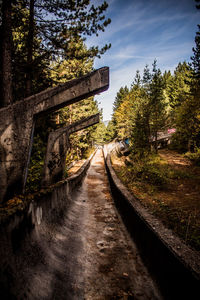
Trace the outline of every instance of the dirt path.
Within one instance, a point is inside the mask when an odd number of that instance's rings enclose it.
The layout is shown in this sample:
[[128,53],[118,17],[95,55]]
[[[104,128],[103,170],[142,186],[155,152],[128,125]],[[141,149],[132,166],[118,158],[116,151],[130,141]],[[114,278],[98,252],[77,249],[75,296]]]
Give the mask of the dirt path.
[[176,167],[187,167],[192,166],[192,163],[188,160],[190,159],[185,158],[180,154],[174,151],[173,151],[166,149],[161,149],[163,150],[159,150],[159,154],[163,159],[167,160],[167,161],[170,165],[174,165]]

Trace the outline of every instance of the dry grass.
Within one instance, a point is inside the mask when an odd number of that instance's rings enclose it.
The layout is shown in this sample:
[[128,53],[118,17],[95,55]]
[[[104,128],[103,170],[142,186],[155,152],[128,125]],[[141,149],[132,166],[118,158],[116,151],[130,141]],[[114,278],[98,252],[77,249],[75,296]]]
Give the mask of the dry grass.
[[[165,225],[173,230],[188,244],[197,250],[200,250],[200,182],[200,167],[193,166],[190,161],[175,152],[168,150],[160,150],[158,156],[152,157],[148,164],[141,161],[132,162],[133,166],[125,166],[125,158],[119,158],[112,156],[112,164],[117,174],[124,183],[133,194],[138,197],[143,205],[150,209],[152,213],[162,220]],[[141,172],[136,171],[142,169],[143,171],[142,176],[138,176]]]

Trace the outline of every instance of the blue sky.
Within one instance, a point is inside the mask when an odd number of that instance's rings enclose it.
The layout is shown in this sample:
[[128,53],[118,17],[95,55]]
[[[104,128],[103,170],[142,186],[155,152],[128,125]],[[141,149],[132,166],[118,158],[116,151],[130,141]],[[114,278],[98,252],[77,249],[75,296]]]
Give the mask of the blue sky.
[[[99,107],[103,108],[103,119],[107,120],[111,119],[112,107],[116,94],[120,87],[127,85],[129,88],[135,76],[136,70],[138,70],[142,73],[145,66],[147,63],[150,67],[156,57],[158,66],[162,71],[169,70],[173,71],[179,62],[188,61],[193,53],[191,48],[195,46],[194,40],[197,26],[200,22],[200,11],[196,9],[194,0],[106,0],[109,5],[106,16],[111,18],[112,22],[106,29],[104,33],[102,33],[97,37],[90,37],[87,41],[87,46],[97,45],[102,46],[106,43],[111,43],[112,47],[101,58],[95,60],[95,68],[106,66],[110,67],[110,89],[95,98],[100,102]],[[93,0],[97,5],[103,1],[97,0]]]

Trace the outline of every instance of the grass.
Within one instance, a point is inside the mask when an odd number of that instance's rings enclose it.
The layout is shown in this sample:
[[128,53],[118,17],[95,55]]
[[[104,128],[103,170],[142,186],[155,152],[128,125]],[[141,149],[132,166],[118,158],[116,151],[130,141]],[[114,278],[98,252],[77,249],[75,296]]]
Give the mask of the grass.
[[165,224],[165,226],[171,229],[190,246],[199,251],[200,249],[200,221],[198,216],[200,215],[200,197],[199,193],[200,187],[200,167],[192,165],[187,159],[172,151],[166,150],[161,150],[158,155],[152,155],[141,160],[133,156],[128,158],[128,164],[126,157],[119,158],[115,156],[111,157],[113,166],[118,176],[131,192],[139,198],[141,203],[146,207]]

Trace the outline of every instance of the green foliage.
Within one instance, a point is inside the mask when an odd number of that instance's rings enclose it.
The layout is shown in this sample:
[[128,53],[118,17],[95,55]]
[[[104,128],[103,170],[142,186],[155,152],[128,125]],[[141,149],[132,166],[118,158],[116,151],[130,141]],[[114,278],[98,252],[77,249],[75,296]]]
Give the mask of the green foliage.
[[34,192],[40,189],[41,185],[41,179],[43,174],[44,160],[45,153],[46,149],[45,145],[39,134],[37,134],[34,138],[32,152],[31,158],[29,166],[27,182],[26,187],[26,191],[27,193]]
[[[175,72],[175,79],[171,86],[170,92],[171,94],[171,104],[174,109],[174,122],[177,129],[177,133],[174,137],[174,141],[177,140],[177,148],[184,151],[195,152],[196,147],[200,147],[200,35],[199,30],[196,34],[195,40],[196,46],[193,50],[194,54],[191,58],[193,63],[189,66],[185,63],[179,64]],[[197,28],[200,28],[199,24]],[[176,143],[174,142],[174,143],[176,147]]]
[[[117,134],[115,134],[120,140],[127,137],[131,138],[131,145],[134,153],[138,152],[141,156],[145,153],[150,151],[150,140],[154,138],[157,140],[158,131],[164,130],[167,122],[167,116],[166,103],[164,93],[164,89],[167,79],[165,74],[165,83],[160,70],[156,67],[156,60],[153,65],[153,70],[151,74],[148,66],[145,66],[142,80],[138,70],[129,92],[128,87],[125,93],[122,87],[117,95],[113,111],[113,123],[116,129]],[[157,151],[157,145],[155,142],[155,147]]]
[[163,187],[166,183],[167,182],[166,178],[158,169],[153,166],[145,165],[147,166],[144,166],[142,171],[143,173],[142,179],[146,181],[151,184],[155,185],[156,186]]
[[[95,114],[99,112],[99,110],[97,102],[91,96],[91,98],[84,100],[81,101],[66,108],[60,110],[59,114],[60,116],[60,122],[66,124],[70,124],[77,121],[89,116],[93,114]],[[92,147],[95,141],[95,132],[99,130],[97,130],[98,125],[95,125],[80,131],[70,136],[71,152],[70,150],[71,156],[71,160],[75,160],[78,159],[78,160],[84,157],[86,152]]]
[[[13,40],[11,43],[13,55],[12,60],[13,73],[11,77],[13,80],[13,93],[15,101],[40,91],[64,79],[65,81],[75,77],[78,77],[86,73],[86,65],[88,62],[90,70],[95,57],[100,58],[112,45],[106,44],[101,48],[94,46],[87,48],[83,45],[87,36],[96,35],[104,31],[111,21],[110,19],[106,19],[104,14],[108,6],[105,1],[100,5],[96,6],[85,0],[69,0],[65,1],[55,0],[51,1],[37,0],[21,0],[19,1],[12,1],[12,7],[11,11],[12,17],[12,32]],[[2,13],[2,6],[0,6],[0,22]],[[4,74],[0,72],[0,75],[3,79]]]
[[106,128],[105,124],[101,121],[97,126],[96,130],[95,131],[94,133],[93,131],[93,135],[92,133],[94,143],[98,145],[102,145],[104,144],[106,140],[105,141],[106,132]]
[[133,181],[135,177],[136,182],[138,180],[152,185],[158,188],[162,188],[168,183],[166,174],[167,170],[160,162],[160,157],[156,156],[152,156],[147,155],[142,157],[137,153],[131,156],[132,166],[128,168]]
[[[106,45],[102,48],[95,47],[87,48],[84,43],[86,35],[98,34],[99,32],[104,30],[110,22],[110,19],[105,19],[104,13],[108,6],[106,2],[99,6],[95,7],[85,0],[77,1],[45,1],[33,0],[29,1],[34,5],[34,13],[26,0],[22,0],[13,4],[13,19],[15,26],[13,30],[14,50],[15,59],[14,60],[14,88],[16,100],[25,97],[27,94],[26,84],[31,80],[32,93],[36,93],[47,87],[82,76],[93,70],[93,61],[95,57],[100,57],[110,46]],[[43,173],[44,160],[48,135],[49,132],[58,128],[72,123],[99,112],[97,104],[93,97],[69,106],[36,121],[35,133],[27,183],[27,190],[32,191],[39,189]],[[71,149],[68,151],[66,163],[85,158],[92,147],[94,142],[94,132],[98,126],[93,126],[70,136]],[[30,29],[31,21],[32,23],[32,29]],[[32,30],[32,41],[30,36]]]
[[[154,60],[152,74],[147,66],[145,66],[142,81],[138,71],[130,89],[126,94],[120,93],[118,105],[114,110],[112,121],[115,127],[115,135],[120,139],[128,137],[131,139],[131,145],[133,153],[138,153],[142,156],[150,151],[150,141],[154,141],[153,144],[157,153],[158,145],[158,133],[164,131],[168,128],[176,128],[176,132],[173,137],[170,147],[179,151],[184,152],[188,151],[193,152],[196,147],[200,147],[200,86],[198,80],[198,76],[193,74],[199,72],[192,69],[186,62],[179,63],[173,74],[166,70],[162,76]],[[194,59],[198,59],[197,55]]]
[[[115,99],[113,111],[113,123],[115,127],[115,134],[120,140],[128,136],[131,140],[131,145],[133,153],[138,153],[141,157],[146,155],[150,150],[150,142],[157,152],[158,148],[158,134],[164,131],[168,128],[176,128],[176,132],[173,137],[170,147],[179,151],[184,152],[188,151],[194,153],[196,148],[200,148],[200,25],[198,25],[198,31],[196,32],[195,43],[193,50],[194,55],[191,57],[192,63],[190,64],[184,62],[178,64],[173,74],[169,71],[165,71],[163,75],[157,67],[156,59],[154,62],[152,72],[151,72],[147,64],[144,69],[143,76],[141,77],[138,70],[131,86],[130,91],[126,86],[126,92],[122,87],[119,91]],[[199,10],[199,5],[196,6]]]
[[116,131],[115,132],[115,127],[113,121],[111,121],[113,120],[109,121],[108,125],[107,125],[104,139],[106,143],[108,143],[112,141],[115,137]]
[[155,147],[156,153],[158,148],[157,141],[158,132],[164,129],[165,127],[166,119],[166,115],[164,97],[163,91],[164,87],[164,84],[160,69],[157,69],[156,60],[155,60],[153,64],[153,67],[152,80],[150,84],[150,99],[149,103],[150,111],[150,128],[151,136],[156,139],[155,140]]
[[143,164],[139,170],[137,170],[136,177],[140,178],[144,181],[148,182],[150,184],[154,185],[158,187],[163,187],[166,183],[166,177],[160,172],[159,171],[156,167],[148,164]]
[[196,148],[195,151],[196,152],[187,152],[185,153],[185,157],[189,158],[194,164],[200,166],[200,148]]
[[170,103],[171,108],[175,108],[179,106],[184,102],[188,95],[190,90],[188,85],[190,78],[191,74],[191,70],[189,66],[186,62],[182,62],[184,63],[179,63],[174,72],[174,74],[169,80],[167,86],[167,92],[169,97]]
[[135,117],[134,124],[131,137],[132,138],[133,152],[138,153],[142,156],[145,154],[145,150],[147,151],[149,150],[148,143],[149,145],[148,138],[149,138],[148,133],[148,128],[146,120],[144,116],[139,112],[137,112]]
[[[75,41],[71,40],[68,46],[69,49],[70,47],[74,49],[76,47],[75,52],[76,50],[76,55],[74,58],[61,60],[59,57],[56,61],[55,61],[51,63],[50,68],[51,68],[50,77],[53,81],[55,83],[65,82],[72,79],[80,77],[92,71],[93,65],[93,58],[88,57],[87,54],[88,49],[87,49],[82,40],[83,39],[79,39],[79,41],[75,40]],[[77,57],[80,56],[80,58]]]
[[124,98],[128,95],[129,91],[128,87],[126,86],[123,88],[122,86],[117,93],[117,96],[116,94],[115,100],[113,104],[113,112],[115,112],[118,108],[122,102]]
[[193,79],[194,79],[200,83],[200,25],[198,25],[198,31],[196,32],[195,41],[196,47],[193,47],[193,51],[194,55],[191,57],[192,63]]
[[117,133],[117,137],[120,139],[124,139],[125,137],[130,136],[131,132],[132,121],[133,115],[133,104],[134,94],[130,92],[130,93],[126,95],[121,104],[118,108],[114,113],[113,118],[113,124],[115,125]]

